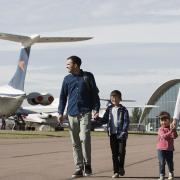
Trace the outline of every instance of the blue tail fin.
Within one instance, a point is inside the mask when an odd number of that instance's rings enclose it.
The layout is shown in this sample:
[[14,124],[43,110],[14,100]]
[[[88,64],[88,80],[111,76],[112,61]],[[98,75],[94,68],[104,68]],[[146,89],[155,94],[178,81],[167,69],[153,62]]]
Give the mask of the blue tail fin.
[[26,73],[28,63],[30,52],[31,46],[27,47],[23,47],[21,48],[20,57],[19,59],[17,68],[15,73],[13,77],[9,83],[8,85],[12,86],[13,88],[18,89],[24,91],[24,85]]

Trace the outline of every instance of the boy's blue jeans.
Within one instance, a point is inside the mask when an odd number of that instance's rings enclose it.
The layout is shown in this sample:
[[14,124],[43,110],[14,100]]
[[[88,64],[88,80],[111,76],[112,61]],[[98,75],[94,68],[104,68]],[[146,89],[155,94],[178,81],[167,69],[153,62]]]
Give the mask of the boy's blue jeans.
[[173,156],[173,151],[162,150],[158,150],[158,154],[159,166],[159,171],[160,175],[165,176],[165,165],[167,161],[168,168],[170,173],[173,173],[174,169]]
[[117,135],[116,134],[112,134],[111,136],[110,134],[110,145],[112,153],[113,167],[114,173],[119,173],[120,171],[120,169],[124,169],[125,158],[126,152],[126,139],[120,140],[121,139],[117,139]]

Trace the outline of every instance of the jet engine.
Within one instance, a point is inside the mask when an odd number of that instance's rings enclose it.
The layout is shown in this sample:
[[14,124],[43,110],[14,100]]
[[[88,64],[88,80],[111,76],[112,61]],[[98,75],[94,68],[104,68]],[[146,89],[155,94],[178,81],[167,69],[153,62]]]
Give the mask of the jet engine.
[[38,105],[38,104],[46,106],[46,105],[50,105],[54,100],[54,97],[50,94],[49,93],[45,94],[43,94],[45,93],[41,94],[37,92],[33,92],[27,95],[27,100],[29,104],[34,105]]

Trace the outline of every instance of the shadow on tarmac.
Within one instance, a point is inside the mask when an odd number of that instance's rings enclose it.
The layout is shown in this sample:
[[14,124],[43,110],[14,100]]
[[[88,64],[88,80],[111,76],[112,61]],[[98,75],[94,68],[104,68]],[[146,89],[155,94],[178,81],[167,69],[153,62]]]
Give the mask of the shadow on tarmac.
[[[131,177],[125,176],[127,177],[120,177],[120,179],[138,179],[136,180],[141,179],[158,179],[159,177],[158,176],[150,177],[136,177],[138,176]],[[87,179],[85,178],[92,179],[99,179],[99,178],[103,179],[101,178],[106,179],[112,178],[109,176],[93,176],[95,175],[91,176],[85,177],[83,175],[83,180],[84,178]],[[180,176],[176,177],[174,177],[174,180],[180,180]],[[75,178],[68,178],[70,179],[65,179],[67,180],[71,180]],[[78,178],[75,179],[82,179],[82,177]]]

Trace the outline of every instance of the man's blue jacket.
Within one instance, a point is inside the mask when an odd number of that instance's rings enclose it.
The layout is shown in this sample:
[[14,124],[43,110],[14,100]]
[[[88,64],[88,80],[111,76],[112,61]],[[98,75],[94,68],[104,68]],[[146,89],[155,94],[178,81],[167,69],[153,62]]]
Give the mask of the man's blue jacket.
[[99,111],[100,105],[100,101],[98,93],[99,91],[96,85],[96,83],[93,74],[89,72],[85,72],[81,70],[79,75],[72,74],[66,75],[63,81],[61,90],[58,110],[59,114],[63,115],[66,105],[68,99],[67,114],[71,116],[75,116],[89,112],[95,109],[98,113]]

